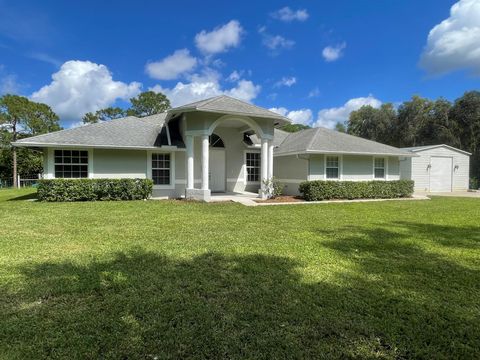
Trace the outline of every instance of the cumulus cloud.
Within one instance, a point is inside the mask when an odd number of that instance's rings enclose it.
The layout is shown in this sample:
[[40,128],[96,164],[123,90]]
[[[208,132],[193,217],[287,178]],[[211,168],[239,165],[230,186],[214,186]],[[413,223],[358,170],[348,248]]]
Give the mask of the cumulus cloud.
[[299,124],[308,125],[312,122],[313,118],[312,111],[309,109],[303,109],[288,111],[289,110],[283,107],[278,107],[280,108],[270,108],[269,110],[291,119],[293,123]]
[[165,80],[170,80],[175,79],[182,74],[190,71],[194,69],[197,64],[197,59],[190,55],[189,49],[182,49],[180,50],[176,50],[173,54],[168,56],[161,60],[155,62],[151,62],[147,63],[145,69],[148,75],[154,79]]
[[285,22],[300,21],[304,21],[308,19],[309,15],[306,9],[300,9],[295,11],[289,8],[289,7],[285,7],[283,8],[278,10],[270,14],[273,18],[278,19]]
[[296,83],[297,81],[296,77],[282,77],[282,79],[281,79],[274,84],[275,87],[279,87],[283,86],[290,87]]
[[195,36],[195,44],[199,50],[206,54],[214,54],[224,52],[233,47],[237,47],[240,43],[243,29],[237,20],[232,20],[224,25],[216,28],[209,32],[203,30]]
[[343,52],[346,47],[346,43],[344,41],[343,43],[332,46],[328,46],[323,49],[322,54],[322,55],[327,62],[332,62],[337,60],[341,57],[343,56]]
[[318,87],[315,87],[315,88],[311,90],[308,94],[308,97],[311,98],[319,97],[321,94],[321,93]]
[[339,107],[329,108],[320,110],[318,113],[317,121],[315,122],[315,126],[321,126],[329,128],[333,128],[338,122],[344,123],[343,122],[347,121],[351,112],[357,110],[361,107],[365,105],[369,105],[377,109],[383,103],[372,95],[367,96],[369,97],[364,97],[354,98],[347,101],[343,106]]
[[480,75],[480,1],[476,0],[461,0],[453,5],[450,10],[450,16],[439,24],[432,28],[428,35],[427,42],[420,60],[420,65],[429,72],[433,74],[441,74],[460,69],[471,69],[476,75]]
[[164,93],[170,100],[174,107],[216,96],[223,94],[237,98],[249,102],[256,98],[260,91],[261,87],[248,80],[240,79],[233,88],[223,89],[218,79],[214,76],[194,76],[189,83],[179,82],[172,88],[165,88],[159,85],[155,85],[151,90]]
[[87,112],[94,111],[111,105],[118,99],[123,99],[125,100],[138,94],[141,89],[141,84],[137,82],[132,82],[128,84],[120,81],[114,81],[111,73],[108,68],[104,65],[86,61],[73,60],[65,62],[61,67],[60,70],[52,75],[52,82],[35,92],[31,96],[32,100],[45,103],[51,106],[56,113],[64,120],[70,120],[77,119]]
[[258,32],[262,37],[262,42],[264,46],[275,52],[284,49],[291,49],[295,45],[295,41],[287,39],[282,36],[278,35],[273,35],[267,32],[266,27],[261,27]]

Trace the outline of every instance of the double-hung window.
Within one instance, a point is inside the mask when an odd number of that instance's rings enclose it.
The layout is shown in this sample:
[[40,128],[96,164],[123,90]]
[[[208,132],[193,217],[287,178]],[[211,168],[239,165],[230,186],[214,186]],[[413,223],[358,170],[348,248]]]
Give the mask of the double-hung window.
[[326,159],[326,178],[329,179],[339,179],[339,157],[337,156],[327,156]]
[[170,154],[152,153],[152,179],[155,185],[170,185],[171,179],[171,161]]
[[385,158],[375,158],[374,161],[374,178],[377,179],[385,179]]
[[257,152],[247,152],[246,155],[246,172],[247,182],[259,182],[260,180],[260,162],[261,164],[260,156],[261,154]]
[[54,150],[54,160],[55,178],[88,178],[88,151],[78,150]]

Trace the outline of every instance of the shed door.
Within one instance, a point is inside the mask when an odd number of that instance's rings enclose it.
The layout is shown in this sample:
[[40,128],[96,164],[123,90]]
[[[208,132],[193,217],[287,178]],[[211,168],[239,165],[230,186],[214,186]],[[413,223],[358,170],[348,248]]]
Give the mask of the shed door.
[[431,164],[430,173],[430,192],[452,192],[452,162],[453,162],[451,157],[436,157],[432,156],[430,164]]
[[210,188],[211,192],[225,192],[225,180],[226,176],[225,159],[225,149],[216,149],[210,148],[209,155],[209,165],[210,169],[209,178]]

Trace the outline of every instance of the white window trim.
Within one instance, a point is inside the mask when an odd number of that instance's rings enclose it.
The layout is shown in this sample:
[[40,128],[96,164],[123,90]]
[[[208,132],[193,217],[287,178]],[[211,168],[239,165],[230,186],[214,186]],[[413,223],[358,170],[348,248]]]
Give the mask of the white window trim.
[[153,189],[175,189],[175,152],[162,151],[158,151],[156,150],[154,151],[147,151],[147,179],[152,179],[152,154],[169,154],[170,156],[170,184],[166,185],[153,185]]
[[[341,154],[324,154],[323,163],[324,161],[324,180],[331,181],[339,181],[343,180],[343,155]],[[339,173],[338,178],[334,179],[330,178],[327,178],[327,157],[338,157],[339,164],[338,165]]]
[[[54,154],[55,150],[69,150],[88,151],[88,178],[94,178],[93,163],[93,148],[83,148],[61,147],[56,147],[54,148],[47,148],[47,169],[44,169],[44,177],[47,179],[55,179],[55,159]],[[70,179],[76,179],[75,177]]]
[[[387,181],[388,179],[388,157],[378,156],[374,156],[372,159],[372,178],[373,180],[382,181]],[[382,178],[375,178],[375,159],[384,159],[384,177]]]
[[[247,185],[256,185],[260,184],[260,181],[254,181],[254,182],[246,180],[248,179],[246,160],[247,154],[248,153],[256,153],[260,154],[260,172],[261,170],[261,151],[256,150],[252,149],[247,149],[249,150],[244,150],[244,158],[243,167],[244,179],[244,183]],[[260,176],[261,179],[261,173],[259,176]]]

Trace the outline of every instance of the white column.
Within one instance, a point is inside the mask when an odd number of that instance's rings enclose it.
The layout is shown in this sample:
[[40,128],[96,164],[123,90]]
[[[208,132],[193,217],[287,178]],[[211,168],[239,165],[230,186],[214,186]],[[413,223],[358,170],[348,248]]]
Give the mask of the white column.
[[262,190],[265,190],[265,186],[264,182],[267,178],[268,174],[268,140],[262,138],[261,143],[261,186]]
[[272,179],[273,175],[273,152],[274,148],[273,144],[273,140],[269,140],[268,145],[268,179]]
[[202,135],[202,185],[201,189],[204,190],[208,190],[209,188],[209,136],[207,135]]
[[186,142],[187,164],[187,189],[193,189],[194,187],[194,140],[192,135],[187,135],[186,138]]

